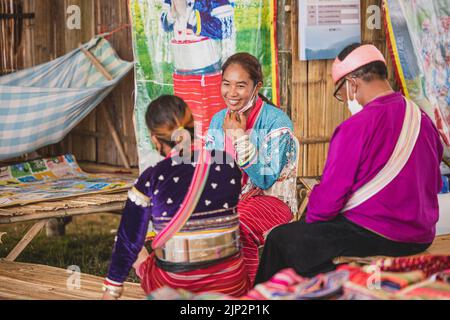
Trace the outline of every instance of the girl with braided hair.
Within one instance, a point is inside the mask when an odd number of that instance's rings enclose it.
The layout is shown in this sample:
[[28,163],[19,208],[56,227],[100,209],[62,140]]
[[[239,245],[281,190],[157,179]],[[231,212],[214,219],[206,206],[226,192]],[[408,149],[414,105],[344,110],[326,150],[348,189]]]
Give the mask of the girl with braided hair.
[[[251,286],[241,252],[237,207],[241,185],[241,173],[231,156],[221,151],[206,151],[194,143],[194,121],[190,110],[182,99],[174,96],[162,96],[150,104],[145,118],[154,144],[159,152],[165,157],[163,161],[143,172],[130,192],[122,217],[107,277],[104,284],[104,299],[118,299],[123,291],[123,284],[133,266],[141,281],[142,288],[148,294],[161,287],[178,288],[197,293],[207,291],[236,296],[244,295]],[[144,247],[150,221],[152,222],[157,235],[152,241],[153,250],[150,254]]]

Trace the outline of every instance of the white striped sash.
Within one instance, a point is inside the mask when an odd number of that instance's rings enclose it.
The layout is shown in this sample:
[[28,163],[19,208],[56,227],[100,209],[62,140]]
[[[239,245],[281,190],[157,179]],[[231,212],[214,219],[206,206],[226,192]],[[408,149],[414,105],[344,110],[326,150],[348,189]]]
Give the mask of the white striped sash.
[[405,98],[406,102],[406,109],[404,121],[400,135],[391,157],[381,171],[370,181],[355,192],[346,204],[342,212],[345,212],[358,206],[372,197],[379,192],[391,182],[392,182],[404,167],[409,159],[419,136],[421,124],[421,112],[418,106],[413,102]]

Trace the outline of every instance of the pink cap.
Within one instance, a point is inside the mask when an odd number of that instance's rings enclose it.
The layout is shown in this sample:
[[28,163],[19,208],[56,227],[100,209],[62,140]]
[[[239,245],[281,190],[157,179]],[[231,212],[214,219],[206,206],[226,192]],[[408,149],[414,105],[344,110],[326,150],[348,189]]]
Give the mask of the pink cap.
[[332,77],[335,84],[341,79],[350,73],[369,63],[379,61],[386,63],[385,59],[383,55],[375,46],[371,45],[362,45],[354,50],[341,62],[338,57],[335,60],[332,67]]

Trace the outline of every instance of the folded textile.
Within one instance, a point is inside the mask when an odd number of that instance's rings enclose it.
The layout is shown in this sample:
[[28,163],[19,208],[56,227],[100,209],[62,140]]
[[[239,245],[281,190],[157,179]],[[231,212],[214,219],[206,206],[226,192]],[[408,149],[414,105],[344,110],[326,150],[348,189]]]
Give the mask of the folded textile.
[[[383,258],[368,266],[342,265],[338,267],[336,271],[318,275],[310,279],[299,276],[293,269],[285,269],[276,274],[268,281],[257,286],[238,300],[316,300],[320,299],[335,300],[417,300],[440,299],[450,300],[450,279],[449,256],[430,256],[406,258]],[[193,294],[180,290],[164,289],[152,294],[151,299],[213,300],[237,300],[228,296],[211,293]]]
[[418,270],[424,272],[425,276],[428,277],[434,274],[445,270],[450,268],[450,255],[422,255],[420,256],[407,257],[391,258],[386,258],[378,260],[373,264],[378,267],[379,267],[380,271],[403,272],[413,271]]

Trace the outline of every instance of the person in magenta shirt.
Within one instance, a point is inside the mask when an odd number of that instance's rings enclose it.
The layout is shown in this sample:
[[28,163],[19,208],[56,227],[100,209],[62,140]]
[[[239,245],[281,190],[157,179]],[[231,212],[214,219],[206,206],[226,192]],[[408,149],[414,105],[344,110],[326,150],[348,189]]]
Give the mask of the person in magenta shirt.
[[[333,135],[326,164],[321,182],[311,192],[305,220],[276,228],[268,235],[255,283],[267,281],[277,272],[285,268],[294,268],[300,275],[309,277],[334,269],[333,259],[342,256],[357,256],[361,257],[378,255],[403,256],[420,253],[430,246],[435,236],[435,226],[439,218],[438,193],[442,186],[439,165],[442,159],[443,149],[437,129],[429,117],[401,94],[393,91],[387,79],[386,62],[380,51],[371,45],[353,44],[344,49],[333,64],[333,79],[336,86],[335,96],[338,100],[347,102],[352,116],[337,127]],[[405,141],[400,140],[403,132],[409,135]]]

